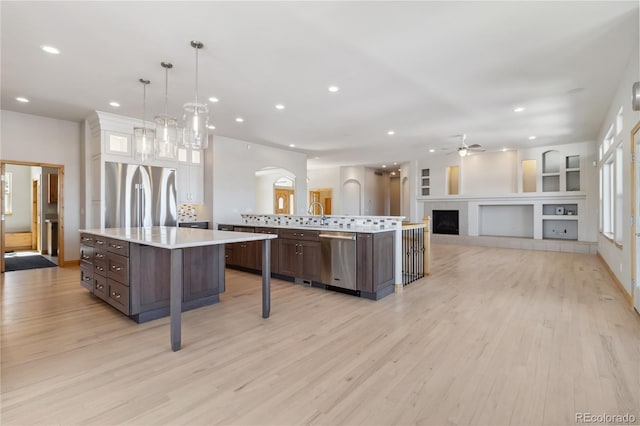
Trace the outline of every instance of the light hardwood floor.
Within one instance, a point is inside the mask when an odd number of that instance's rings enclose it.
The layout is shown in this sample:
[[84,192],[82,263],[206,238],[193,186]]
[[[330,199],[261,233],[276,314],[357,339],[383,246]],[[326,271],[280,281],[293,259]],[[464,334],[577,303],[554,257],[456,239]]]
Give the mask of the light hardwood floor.
[[597,257],[588,255],[445,245],[433,245],[433,274],[378,302],[274,280],[271,319],[261,319],[260,277],[227,270],[228,287],[220,303],[183,314],[183,350],[170,352],[168,318],[137,325],[79,287],[79,268],[54,268],[6,273],[2,278],[2,425],[62,424],[104,425],[121,424],[254,424],[297,425],[301,424],[550,425],[575,425],[575,412],[633,414],[640,419],[640,317],[628,306]]

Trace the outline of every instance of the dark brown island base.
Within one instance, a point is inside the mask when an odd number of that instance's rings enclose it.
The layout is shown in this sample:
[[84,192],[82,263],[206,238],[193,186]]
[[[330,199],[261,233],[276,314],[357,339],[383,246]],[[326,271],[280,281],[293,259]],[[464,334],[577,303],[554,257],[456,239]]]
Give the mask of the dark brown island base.
[[[280,227],[222,224],[217,229],[227,231],[259,233],[277,235],[278,239],[272,241],[272,252],[270,268],[272,277],[341,292],[361,297],[377,300],[394,292],[395,278],[395,230],[364,230],[355,228],[303,227]],[[225,262],[227,267],[259,274],[262,270],[261,244],[254,242],[245,242],[225,245]]]
[[[272,235],[230,232],[174,227],[151,227],[147,228],[112,228],[81,230],[81,283],[90,292],[139,323],[170,315],[171,350],[178,351],[181,345],[181,312],[218,302],[220,292],[224,291],[225,281],[224,244],[255,242],[260,243],[265,264],[270,265],[270,239],[277,238]],[[268,266],[262,273],[262,317],[268,319],[270,310],[270,272]]]

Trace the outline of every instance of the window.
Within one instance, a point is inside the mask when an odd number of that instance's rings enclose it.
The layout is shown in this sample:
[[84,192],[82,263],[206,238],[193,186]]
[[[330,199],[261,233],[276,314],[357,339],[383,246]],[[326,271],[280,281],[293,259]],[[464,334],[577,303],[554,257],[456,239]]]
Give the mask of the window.
[[600,173],[600,231],[609,238],[615,241],[616,244],[621,245],[623,240],[623,220],[624,216],[623,205],[623,145],[621,140],[614,143],[614,127],[611,126],[602,144],[603,157],[600,166],[599,175]]
[[616,117],[616,126],[615,124],[616,132],[616,136],[620,134],[622,132],[623,128],[623,107],[621,107]]
[[4,193],[4,214],[9,215],[13,214],[12,213],[12,172],[5,172]]

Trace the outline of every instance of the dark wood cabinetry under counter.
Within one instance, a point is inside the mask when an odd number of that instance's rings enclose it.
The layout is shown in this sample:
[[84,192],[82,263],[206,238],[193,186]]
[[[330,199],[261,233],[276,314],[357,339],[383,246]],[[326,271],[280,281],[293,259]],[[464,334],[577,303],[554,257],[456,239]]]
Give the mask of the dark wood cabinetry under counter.
[[[298,282],[302,281],[316,287],[337,288],[322,282],[322,245],[320,237],[323,231],[312,229],[290,228],[273,228],[262,226],[252,227],[220,224],[218,230],[276,234],[280,237],[272,241],[271,273],[276,277]],[[377,300],[393,292],[395,281],[395,230],[372,232],[357,232],[356,237],[356,282],[355,289],[347,293]],[[255,273],[261,272],[261,247],[252,247],[246,243],[227,244],[225,256],[226,266]]]
[[[146,245],[133,243],[86,234],[81,234],[81,284],[91,293],[140,323],[169,315],[170,287],[170,251]],[[213,246],[193,247],[183,249],[183,296],[182,307],[183,311],[218,302],[220,292],[224,291],[224,247],[220,245]]]

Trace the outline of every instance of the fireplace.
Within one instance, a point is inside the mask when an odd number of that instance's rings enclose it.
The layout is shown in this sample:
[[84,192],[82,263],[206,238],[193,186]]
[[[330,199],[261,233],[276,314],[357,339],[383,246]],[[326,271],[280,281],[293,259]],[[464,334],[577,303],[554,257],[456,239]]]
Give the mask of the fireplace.
[[459,235],[459,210],[432,210],[433,226],[433,234],[442,234]]

